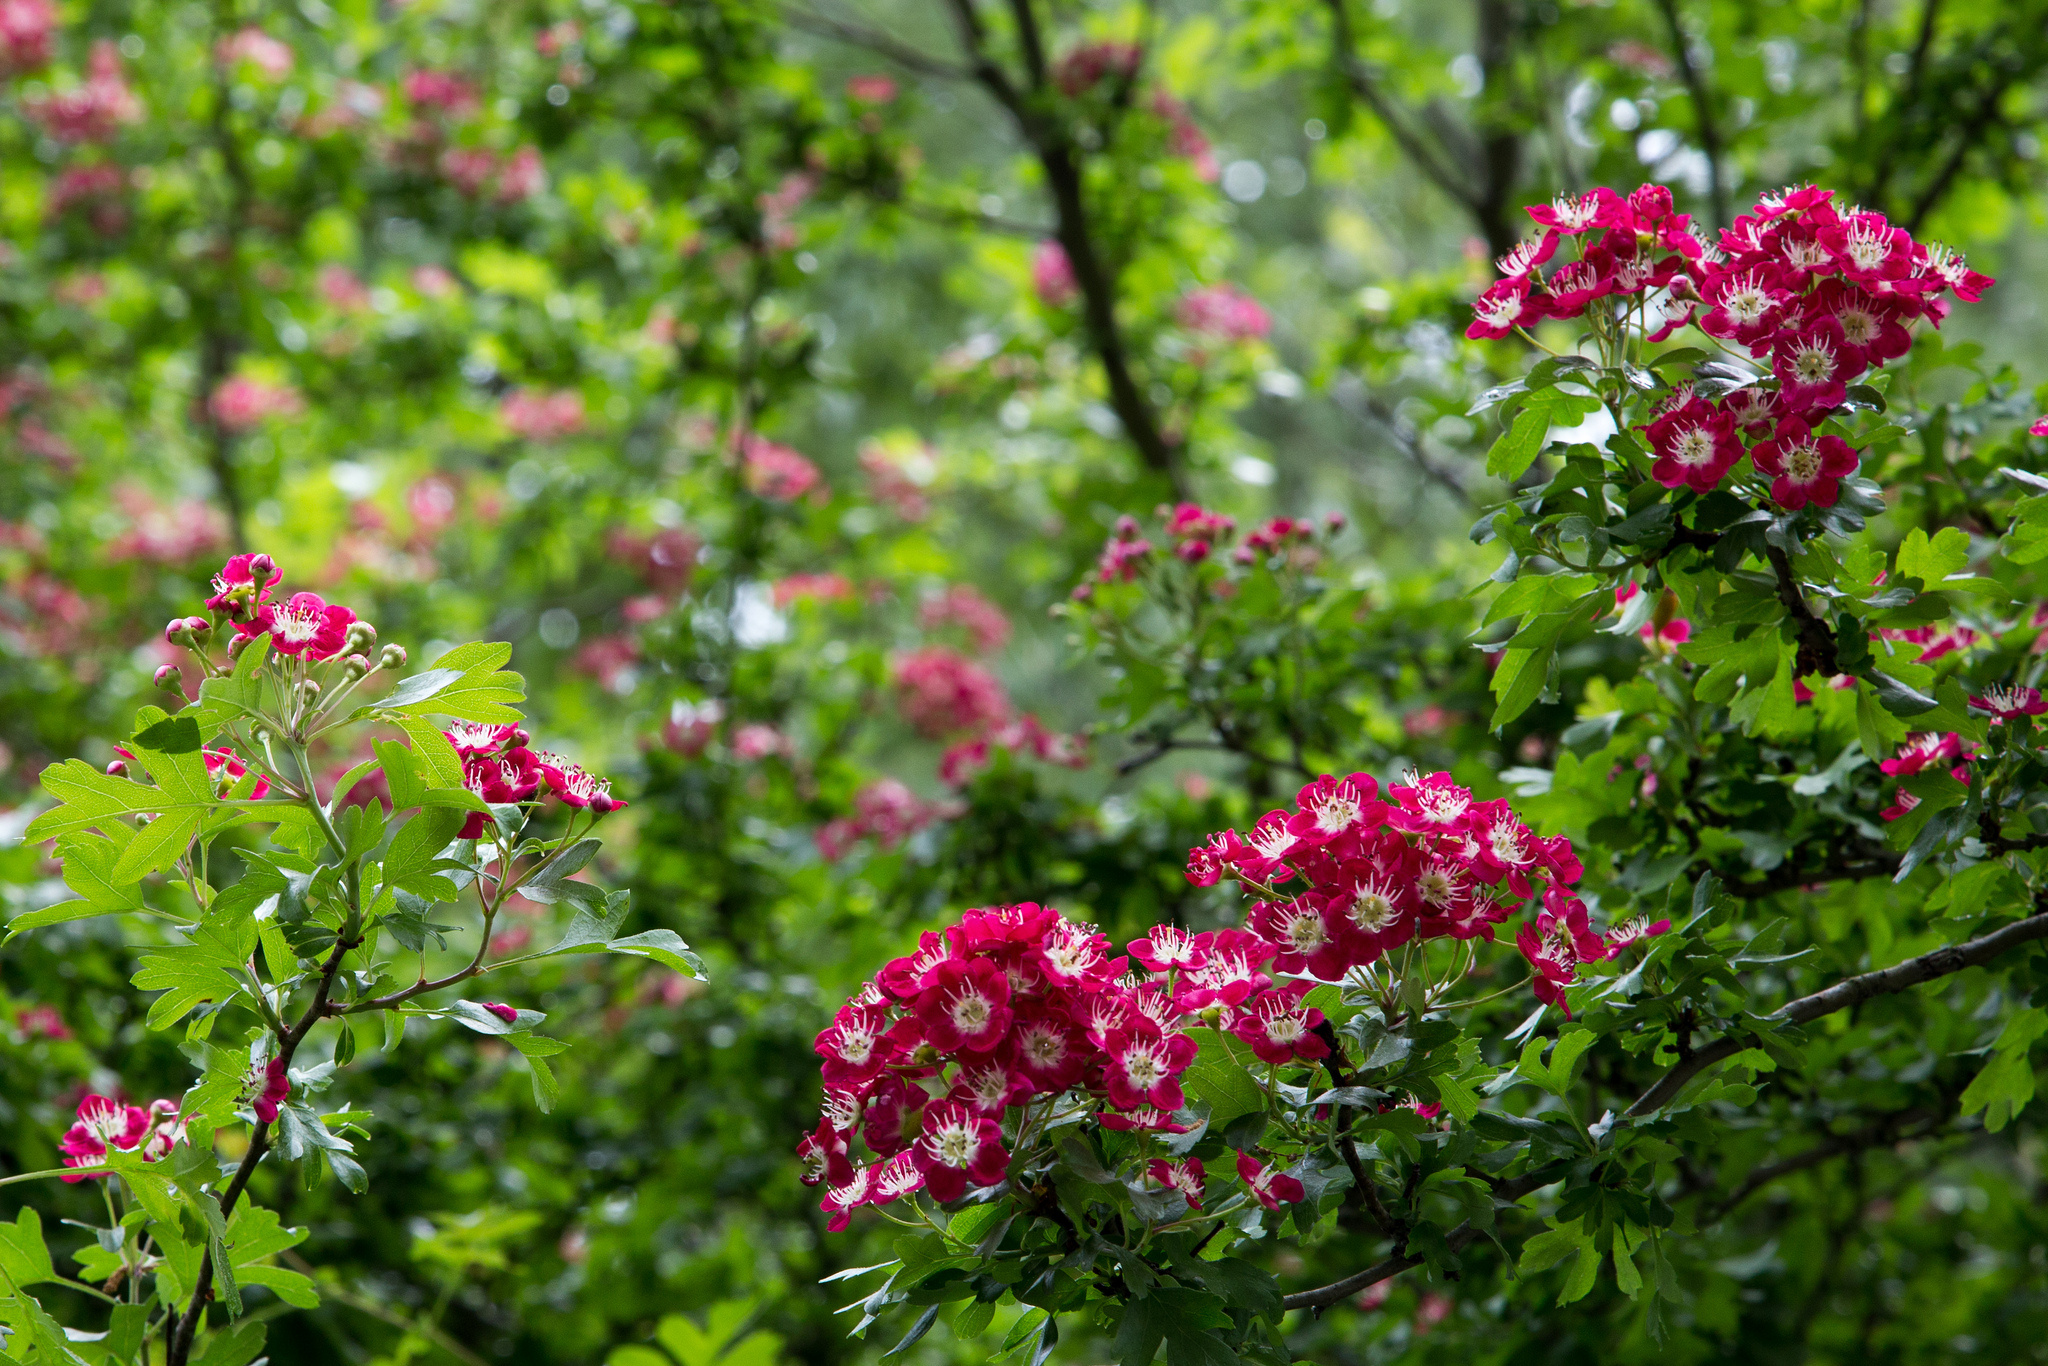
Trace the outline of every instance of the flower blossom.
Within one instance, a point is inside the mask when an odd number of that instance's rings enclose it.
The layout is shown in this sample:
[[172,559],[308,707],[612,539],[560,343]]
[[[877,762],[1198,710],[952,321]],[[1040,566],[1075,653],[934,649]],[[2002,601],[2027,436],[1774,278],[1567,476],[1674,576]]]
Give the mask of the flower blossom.
[[94,42],[88,59],[88,77],[83,85],[25,101],[26,111],[57,141],[69,143],[101,143],[111,141],[122,126],[139,122],[143,116],[143,104],[127,84],[116,44],[105,39]]
[[757,495],[775,502],[792,503],[816,491],[822,492],[824,488],[817,466],[795,450],[750,432],[741,443],[743,477],[748,488]]
[[1060,242],[1045,238],[1034,250],[1031,260],[1031,278],[1034,291],[1040,303],[1049,309],[1064,309],[1078,297],[1078,285],[1069,257]]
[[0,0],[0,79],[37,71],[47,65],[51,56],[52,36],[57,24],[56,10],[50,0]]
[[909,724],[923,736],[938,738],[995,725],[1009,718],[1011,701],[1001,684],[987,670],[946,647],[931,646],[904,654],[895,661],[892,672],[899,710]]
[[229,432],[247,432],[272,416],[288,416],[300,412],[303,405],[297,392],[288,386],[276,385],[251,377],[237,375],[224,380],[207,399],[207,408],[214,421]]
[[[162,1160],[178,1144],[186,1141],[186,1125],[174,1101],[157,1099],[146,1110],[97,1093],[83,1097],[76,1111],[76,1120],[59,1141],[65,1168],[96,1166],[112,1151],[137,1152],[147,1163]],[[63,1176],[61,1180],[72,1184],[102,1176],[105,1172]]]
[[551,390],[526,387],[514,390],[500,402],[498,414],[500,421],[515,435],[531,441],[550,442],[582,432],[586,424],[586,408],[581,391],[567,389]]
[[1250,297],[1228,283],[1191,291],[1182,298],[1177,314],[1180,324],[1191,331],[1219,340],[1236,341],[1263,339],[1271,332],[1271,316],[1263,307]]

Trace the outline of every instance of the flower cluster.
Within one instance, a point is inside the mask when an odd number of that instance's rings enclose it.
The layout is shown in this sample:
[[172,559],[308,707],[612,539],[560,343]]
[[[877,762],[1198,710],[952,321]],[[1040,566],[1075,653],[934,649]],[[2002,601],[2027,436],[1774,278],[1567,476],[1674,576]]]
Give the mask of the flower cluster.
[[[64,1167],[75,1168],[101,1165],[110,1150],[140,1153],[144,1161],[155,1162],[167,1156],[177,1144],[186,1141],[186,1124],[175,1101],[160,1098],[145,1108],[124,1104],[106,1095],[89,1094],[79,1102],[75,1121],[60,1139]],[[105,1173],[67,1175],[61,1178],[65,1183],[78,1183]]]
[[[1644,429],[1655,458],[1653,474],[1666,487],[1711,492],[1746,454],[1782,508],[1831,507],[1859,458],[1844,439],[1818,430],[1862,375],[1908,351],[1911,327],[1922,319],[1938,326],[1948,310],[1945,292],[1972,303],[1993,283],[1944,247],[1921,244],[1878,213],[1836,204],[1831,191],[1809,186],[1765,197],[1721,234],[1717,246],[1702,244],[1663,186],[1645,184],[1625,198],[1605,187],[1528,210],[1544,233],[1499,262],[1502,278],[1479,298],[1468,337],[1499,337],[1544,319],[1577,319],[1603,300],[1617,325],[1640,331],[1654,344],[1689,322],[1720,342],[1744,348],[1766,376],[1714,399],[1682,388]],[[1568,259],[1542,272],[1566,241],[1574,247]]]
[[207,399],[207,412],[219,426],[230,432],[243,432],[251,430],[270,417],[296,415],[304,406],[297,392],[289,386],[272,384],[247,376],[234,376],[222,382]]
[[1014,754],[1026,754],[1043,762],[1078,769],[1088,765],[1087,736],[1050,731],[1032,714],[1027,714],[995,726],[979,736],[959,742],[948,748],[942,757],[939,771],[942,782],[959,787],[987,764],[992,753],[999,748]]
[[1212,886],[1228,874],[1261,896],[1248,922],[1279,970],[1331,981],[1366,979],[1389,951],[1417,941],[1494,939],[1494,929],[1519,905],[1541,896],[1542,909],[1517,937],[1539,999],[1561,1006],[1581,964],[1610,957],[1645,934],[1663,933],[1669,924],[1621,927],[1605,937],[1591,930],[1584,904],[1569,889],[1583,871],[1567,837],[1535,836],[1504,800],[1481,801],[1443,772],[1391,786],[1383,801],[1376,778],[1357,772],[1344,778],[1324,775],[1299,790],[1294,810],[1273,810],[1244,835],[1226,829],[1189,853],[1187,876],[1196,886]]
[[[462,760],[465,786],[479,797],[493,805],[530,802],[544,794],[556,796],[567,806],[603,815],[622,808],[627,803],[612,795],[609,781],[558,755],[527,748],[528,732],[517,726],[463,723],[444,733]],[[474,839],[481,837],[489,823],[484,813],[471,812],[457,838]]]
[[883,776],[867,784],[855,794],[853,815],[828,821],[814,833],[814,843],[825,860],[835,862],[845,857],[861,839],[872,839],[885,850],[896,848],[902,841],[939,819],[958,814],[956,807],[925,801],[898,779]]
[[547,442],[578,434],[584,430],[587,419],[584,396],[577,390],[545,390],[533,388],[520,388],[507,395],[499,405],[499,420],[515,435],[530,441]]
[[894,663],[893,670],[898,706],[905,720],[921,734],[934,739],[988,728],[1008,720],[1011,702],[1001,683],[989,671],[947,647],[931,646],[903,654]]
[[[1206,1022],[1230,1030],[1270,1061],[1320,1058],[1328,1052],[1300,986],[1275,986],[1265,969],[1275,954],[1258,936],[1232,929],[1193,935],[1164,925],[1130,947],[1145,971],[1128,973],[1132,958],[1112,955],[1107,937],[1044,906],[1026,904],[970,911],[946,933],[926,932],[916,953],[891,961],[816,1038],[825,1089],[822,1121],[799,1145],[807,1183],[826,1187],[821,1204],[836,1231],[859,1205],[888,1203],[922,1189],[942,1203],[1006,1179],[1014,1148],[1031,1149],[1030,1116],[1063,1109],[1062,1096],[1110,1129],[1185,1133],[1173,1117],[1186,1103],[1180,1079],[1199,1049],[1188,1028]],[[1238,1170],[1250,1194],[1269,1207],[1303,1197],[1300,1184],[1246,1153]],[[1199,1207],[1203,1174],[1197,1165],[1173,1168],[1169,1181]],[[856,1131],[873,1161],[855,1160]]]
[[1272,320],[1267,310],[1248,295],[1227,283],[1189,291],[1180,302],[1177,313],[1180,326],[1215,340],[1228,341],[1259,340],[1269,335]]
[[797,451],[754,434],[748,434],[741,443],[743,478],[749,490],[759,496],[778,503],[792,503],[814,493],[821,498],[829,495],[816,465]]
[[[1248,532],[1229,554],[1231,562],[1249,568],[1277,555],[1298,566],[1313,563],[1320,553],[1310,546],[1320,532],[1334,536],[1347,524],[1342,513],[1330,513],[1320,527],[1309,519],[1276,517]],[[1162,539],[1170,542],[1173,556],[1190,564],[1203,564],[1238,538],[1235,519],[1190,502],[1157,507]],[[1134,581],[1150,561],[1156,546],[1142,534],[1138,521],[1127,515],[1119,517],[1098,559],[1092,583],[1084,581],[1071,592],[1076,602],[1092,599],[1095,585]],[[1218,585],[1215,591],[1221,596],[1230,591],[1226,585]]]
[[104,143],[112,140],[123,125],[140,122],[144,111],[140,100],[126,82],[119,51],[113,41],[95,41],[89,55],[87,80],[80,86],[24,100],[27,113],[60,143]]

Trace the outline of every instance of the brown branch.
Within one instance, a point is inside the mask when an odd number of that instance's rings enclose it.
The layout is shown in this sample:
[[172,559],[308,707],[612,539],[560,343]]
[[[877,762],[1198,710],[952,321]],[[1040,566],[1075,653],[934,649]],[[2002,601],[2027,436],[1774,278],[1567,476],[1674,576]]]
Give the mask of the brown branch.
[[[168,1329],[166,1366],[187,1366],[195,1336],[212,1291],[213,1257],[202,1257],[189,1304],[182,1318],[174,1315],[175,1329]],[[348,952],[360,942],[339,936],[319,979],[312,1004],[281,1043],[277,1055],[287,1069],[301,1042],[322,1016],[335,979]],[[267,1150],[271,1123],[259,1121],[252,1132],[249,1148],[227,1187],[216,1195],[224,1217],[230,1214],[249,1182],[258,1163]]]
[[1925,219],[1945,196],[1971,153],[1977,150],[1984,135],[1996,123],[2002,123],[1999,113],[1999,104],[2016,79],[2017,73],[2009,68],[2002,72],[1982,95],[1977,107],[1959,129],[1954,149],[1940,170],[1916,200],[1901,225],[1910,233],[1919,233]]
[[[1849,978],[1821,991],[1788,1003],[1764,1019],[1800,1025],[1879,996],[1900,993],[1924,982],[1987,963],[2020,945],[2048,938],[2048,912],[2042,912],[1960,945],[1947,946],[1882,970]],[[1745,1043],[1731,1035],[1694,1051],[1675,1066],[1624,1113],[1626,1117],[1642,1117],[1666,1105],[1701,1071],[1743,1050]],[[1398,1253],[1343,1280],[1283,1297],[1285,1308],[1321,1310],[1365,1288],[1422,1264],[1425,1259]],[[1495,1187],[1498,1199],[1513,1201],[1560,1178],[1567,1164],[1531,1172]],[[1447,1235],[1446,1242],[1454,1253],[1483,1235],[1468,1222]]]
[[[1702,1222],[1715,1223],[1768,1184],[1839,1157],[1926,1136],[1945,1125],[1946,1116],[1925,1110],[1915,1109],[1884,1115],[1863,1128],[1846,1135],[1832,1135],[1799,1154],[1753,1170],[1746,1179],[1713,1207]],[[1905,1131],[1908,1125],[1921,1126],[1911,1133]]]
[[1658,0],[1658,6],[1670,32],[1674,56],[1694,109],[1696,128],[1708,161],[1709,181],[1709,200],[1716,227],[1726,229],[1731,222],[1729,201],[1722,165],[1723,148],[1705,75],[1693,60],[1690,42],[1681,22],[1676,0]]
[[1339,408],[1361,422],[1369,420],[1384,428],[1396,446],[1423,475],[1439,484],[1463,501],[1470,501],[1470,492],[1461,473],[1431,456],[1423,446],[1421,437],[1414,424],[1401,416],[1398,411],[1371,393],[1360,376],[1344,375],[1331,389],[1331,395]]
[[[1982,965],[2023,944],[2048,938],[2048,912],[2041,912],[1963,944],[1945,946],[1890,967],[1843,980],[1822,991],[1795,1000],[1762,1018],[1767,1023],[1803,1024],[1885,994],[1897,994],[1925,982]],[[1625,1112],[1631,1118],[1649,1114],[1669,1103],[1698,1072],[1743,1050],[1747,1043],[1730,1035],[1694,1052],[1691,1057],[1675,1065]]]
[[1794,622],[1799,636],[1799,644],[1795,666],[1795,677],[1805,677],[1815,674],[1831,676],[1839,672],[1835,638],[1825,623],[1813,615],[1798,585],[1788,554],[1780,546],[1766,543],[1766,556],[1775,571],[1777,596]]

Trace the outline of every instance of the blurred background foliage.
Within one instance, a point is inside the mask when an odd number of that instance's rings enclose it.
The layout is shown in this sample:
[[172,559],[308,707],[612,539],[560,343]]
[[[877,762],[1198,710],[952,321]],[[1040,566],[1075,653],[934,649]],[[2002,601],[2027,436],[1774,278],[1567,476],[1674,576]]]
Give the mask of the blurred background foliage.
[[[346,1100],[378,1117],[370,1193],[270,1190],[328,1291],[318,1311],[269,1306],[273,1361],[837,1362],[868,1358],[820,1277],[888,1258],[886,1225],[829,1238],[790,1153],[817,1102],[811,1037],[872,966],[963,905],[1046,899],[1123,937],[1163,916],[1213,926],[1225,904],[1179,876],[1187,846],[1293,790],[1300,768],[1446,766],[1491,795],[1500,769],[1542,760],[1573,715],[1569,699],[1493,737],[1467,590],[1498,561],[1463,534],[1490,498],[1475,394],[1522,362],[1517,343],[1464,343],[1466,308],[1521,231],[1521,206],[1565,189],[1663,179],[1707,225],[1774,185],[1815,179],[1965,252],[2002,286],[1947,330],[2022,366],[2042,348],[2041,126],[2048,115],[2048,3],[1935,0],[1227,0],[1139,5],[1037,0],[580,0],[573,4],[342,0],[0,0],[0,814],[0,889],[10,915],[61,897],[45,850],[20,844],[41,767],[74,754],[100,762],[166,653],[158,632],[231,550],[259,549],[416,652],[478,636],[515,641],[537,741],[612,771],[633,803],[604,873],[706,955],[708,985],[622,959],[539,969],[516,989],[570,1040],[556,1113],[536,1114],[516,1057],[456,1029],[416,1037],[353,1074]],[[1740,1217],[1667,1356],[1690,1361],[2042,1359],[2044,1302],[2037,1138],[2022,1120],[1991,1158],[1952,1138],[1816,1167]],[[80,1088],[176,1095],[192,1072],[126,987],[135,941],[89,925],[35,933],[0,955],[0,1164],[45,1167]],[[1053,611],[1086,576],[1115,519],[1184,495],[1239,517],[1344,515],[1294,581],[1206,623],[1113,642]],[[1492,1274],[1466,1287],[1404,1283],[1300,1330],[1313,1360],[1543,1360],[1649,1351],[1636,1316],[1604,1290],[1565,1315]],[[1003,1341],[1005,1314],[976,1342],[933,1331],[914,1359],[982,1361]]]

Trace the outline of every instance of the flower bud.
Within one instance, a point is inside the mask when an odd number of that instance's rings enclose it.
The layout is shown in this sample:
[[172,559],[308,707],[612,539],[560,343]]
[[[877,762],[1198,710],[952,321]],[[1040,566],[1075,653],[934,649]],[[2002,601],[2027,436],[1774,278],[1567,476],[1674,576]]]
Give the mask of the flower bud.
[[127,773],[127,766],[124,761],[117,759],[110,762],[105,769],[107,775],[113,777],[124,777]]
[[249,568],[253,581],[260,587],[267,587],[276,576],[277,567],[273,558],[266,553],[259,552],[250,559]]
[[320,684],[311,678],[300,680],[299,689],[303,698],[308,701],[312,701],[318,697],[321,691]]
[[407,653],[402,646],[392,643],[383,646],[379,659],[378,668],[386,670],[396,670],[404,667],[407,662]]
[[196,615],[184,618],[184,624],[188,632],[197,640],[202,640],[211,634],[213,629],[211,622],[205,618]]
[[371,663],[363,654],[349,654],[344,660],[342,667],[342,675],[345,681],[352,682],[365,676],[371,671]]
[[182,672],[176,665],[166,664],[159,667],[154,673],[154,687],[164,691],[183,695]]
[[1224,1012],[1220,1005],[1211,1005],[1200,1011],[1200,1017],[1212,1028],[1219,1027]]
[[350,651],[359,653],[367,650],[376,643],[377,633],[374,627],[366,621],[358,620],[349,625],[345,639],[345,648]]
[[237,659],[256,637],[249,635],[238,634],[230,639],[227,645],[227,653],[231,659]]
[[189,618],[176,618],[168,622],[163,633],[166,643],[177,646],[190,644],[190,635]]

